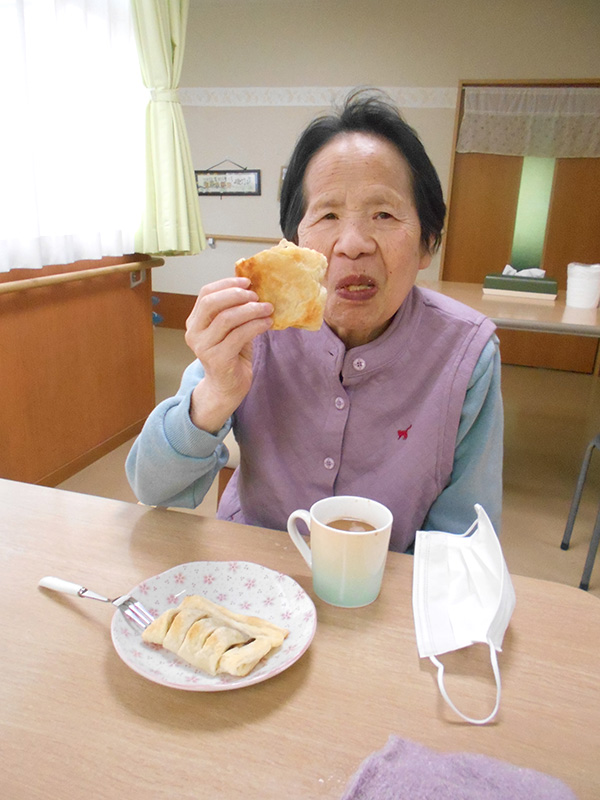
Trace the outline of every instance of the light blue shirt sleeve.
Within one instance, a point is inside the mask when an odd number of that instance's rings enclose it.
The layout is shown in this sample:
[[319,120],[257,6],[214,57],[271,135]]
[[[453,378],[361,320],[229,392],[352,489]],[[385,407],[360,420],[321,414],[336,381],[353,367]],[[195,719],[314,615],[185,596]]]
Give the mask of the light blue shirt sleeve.
[[475,367],[468,385],[457,436],[453,469],[450,482],[432,505],[423,526],[424,530],[435,530],[463,534],[476,518],[475,503],[480,504],[488,514],[498,535],[500,531],[502,504],[503,425],[503,409],[501,391],[501,364],[498,338],[494,334],[483,350]]
[[195,361],[185,371],[177,394],[157,405],[147,419],[127,458],[125,468],[130,485],[140,501],[149,505],[195,508],[201,503],[219,470],[227,463],[229,454],[223,440],[231,427],[231,419],[214,435],[197,428],[191,420],[189,411],[192,391],[205,374],[199,361]]

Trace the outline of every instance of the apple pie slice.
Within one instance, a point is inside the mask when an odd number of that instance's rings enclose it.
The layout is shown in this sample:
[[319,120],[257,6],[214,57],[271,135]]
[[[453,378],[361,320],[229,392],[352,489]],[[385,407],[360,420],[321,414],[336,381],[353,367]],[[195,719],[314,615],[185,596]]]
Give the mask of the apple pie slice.
[[325,256],[311,248],[299,247],[283,238],[278,245],[258,253],[250,258],[238,260],[235,265],[235,275],[249,278],[253,289],[261,302],[271,302],[274,308],[272,330],[280,330],[290,327],[318,330],[322,324],[327,294],[326,289],[322,284],[327,268],[327,260]]
[[262,658],[281,645],[288,634],[287,630],[260,618],[236,613],[199,595],[193,595],[185,598],[177,608],[169,609],[154,620],[142,634],[142,639],[148,643],[158,644],[175,653],[185,661],[213,676],[224,673],[242,677],[250,673]]

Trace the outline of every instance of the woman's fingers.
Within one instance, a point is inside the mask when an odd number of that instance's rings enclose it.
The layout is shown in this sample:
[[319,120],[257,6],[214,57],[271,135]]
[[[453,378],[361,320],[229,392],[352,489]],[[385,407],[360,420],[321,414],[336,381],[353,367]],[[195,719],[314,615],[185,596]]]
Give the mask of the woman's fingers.
[[[244,302],[238,303],[239,297],[231,298],[226,291],[219,293],[219,297],[215,297],[215,301],[209,304],[199,305],[187,320],[186,342],[201,361],[203,352],[216,346],[226,341],[231,333],[240,328],[244,328],[243,341],[247,341],[245,332],[249,323],[264,320],[272,314],[273,309],[270,303],[260,303],[253,299],[248,299]],[[257,326],[250,326],[250,330],[257,328],[259,333],[267,329],[270,325],[262,323]],[[229,343],[235,341],[237,337],[229,338]],[[252,293],[247,293],[252,297],[257,297]],[[252,338],[258,333],[249,334]]]
[[228,308],[242,305],[249,302],[258,300],[257,294],[248,288],[250,282],[243,279],[225,279],[203,287],[197,298],[193,309],[188,320],[188,329],[191,325],[205,327],[222,311]]
[[272,319],[270,312],[265,315],[250,317],[246,320],[240,320],[236,325],[226,326],[215,333],[215,340],[210,346],[209,360],[213,354],[218,352],[221,360],[227,360],[239,357],[257,336],[269,330],[272,324]]
[[221,290],[234,287],[246,289],[250,286],[250,279],[245,277],[240,277],[230,276],[204,285],[199,292],[199,298]]
[[246,278],[233,277],[214,282],[202,288],[186,324],[185,341],[204,367],[204,377],[194,390],[191,407],[192,419],[198,427],[212,431],[218,429],[244,398],[249,390],[252,382],[252,364],[251,355],[253,339],[271,327],[273,308],[271,304],[259,302],[257,294],[250,289],[250,281]]
[[252,339],[271,328],[273,307],[268,303],[260,303],[255,292],[249,289],[249,280],[242,278],[229,278],[204,286],[186,323],[186,342],[203,365],[207,382],[219,393],[239,402],[248,390],[251,382],[251,364],[247,361]]

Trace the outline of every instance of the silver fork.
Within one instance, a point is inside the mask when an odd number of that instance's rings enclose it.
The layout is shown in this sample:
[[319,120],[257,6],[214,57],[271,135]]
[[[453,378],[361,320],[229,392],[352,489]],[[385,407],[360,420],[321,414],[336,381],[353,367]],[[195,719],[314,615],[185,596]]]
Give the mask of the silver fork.
[[108,598],[91,591],[85,587],[56,577],[46,576],[39,581],[39,586],[54,591],[66,594],[95,600],[117,606],[127,619],[135,623],[139,628],[144,629],[155,619],[152,615],[137,599],[126,594],[113,599]]

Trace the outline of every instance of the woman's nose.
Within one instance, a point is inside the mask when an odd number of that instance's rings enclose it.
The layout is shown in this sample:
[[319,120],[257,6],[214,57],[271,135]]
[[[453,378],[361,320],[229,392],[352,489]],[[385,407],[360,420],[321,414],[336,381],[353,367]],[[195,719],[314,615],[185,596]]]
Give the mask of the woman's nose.
[[343,255],[351,259],[355,259],[362,255],[371,254],[375,251],[376,244],[365,222],[361,220],[343,220],[340,225],[334,247],[334,253],[337,255]]

